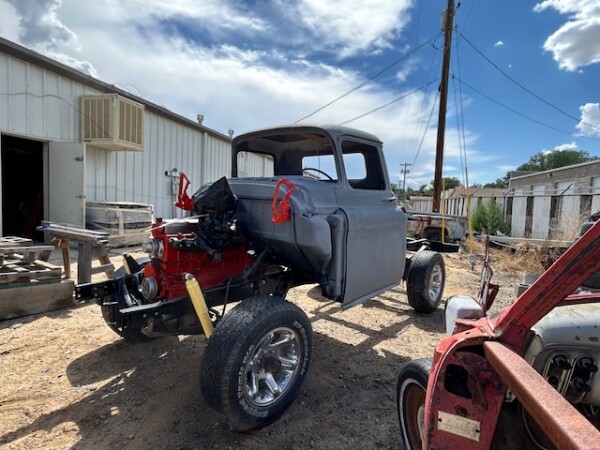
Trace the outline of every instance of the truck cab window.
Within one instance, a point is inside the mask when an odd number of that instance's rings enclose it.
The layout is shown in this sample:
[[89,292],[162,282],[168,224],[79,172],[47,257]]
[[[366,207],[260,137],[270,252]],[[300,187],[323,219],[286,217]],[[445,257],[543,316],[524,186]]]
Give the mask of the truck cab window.
[[384,175],[377,147],[360,142],[346,140],[342,142],[342,151],[347,178],[350,186],[356,189],[379,190],[383,190],[386,188]]

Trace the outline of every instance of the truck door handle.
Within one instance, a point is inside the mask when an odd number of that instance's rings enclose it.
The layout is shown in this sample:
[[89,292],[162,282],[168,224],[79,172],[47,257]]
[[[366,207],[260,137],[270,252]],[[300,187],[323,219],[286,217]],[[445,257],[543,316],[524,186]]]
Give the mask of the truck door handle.
[[396,196],[390,196],[392,197],[385,198],[384,201],[390,202],[395,201],[396,201]]

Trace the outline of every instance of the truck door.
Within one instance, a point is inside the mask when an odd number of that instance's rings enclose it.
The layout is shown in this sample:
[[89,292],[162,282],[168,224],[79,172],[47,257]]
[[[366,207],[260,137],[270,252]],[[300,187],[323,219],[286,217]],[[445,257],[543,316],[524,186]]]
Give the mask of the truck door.
[[386,169],[380,144],[351,138],[344,138],[341,145],[344,170],[344,187],[336,191],[338,204],[347,219],[345,286],[343,296],[343,309],[359,304],[377,294],[389,289],[401,281],[405,263],[406,231],[406,218],[403,211],[397,206],[396,198],[390,188]]

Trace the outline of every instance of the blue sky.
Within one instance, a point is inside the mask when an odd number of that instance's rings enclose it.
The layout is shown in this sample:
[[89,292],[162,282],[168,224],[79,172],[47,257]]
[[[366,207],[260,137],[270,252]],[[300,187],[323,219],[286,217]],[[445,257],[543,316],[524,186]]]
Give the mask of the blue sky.
[[[347,124],[376,134],[383,140],[391,180],[400,180],[402,163],[413,164],[408,181],[414,188],[433,179],[437,118],[437,90],[441,68],[440,16],[447,3],[441,0],[352,0],[324,2],[320,0],[170,0],[97,0],[89,3],[78,0],[0,0],[0,35],[152,101],[191,119],[203,113],[206,125],[224,133],[231,128],[237,133],[299,120],[382,72],[367,84],[303,121],[307,123],[342,123],[376,110]],[[567,148],[582,149],[600,157],[600,4],[597,0],[489,1],[464,0],[456,12],[444,165],[444,175],[462,179],[466,159],[471,184],[494,181],[541,151]]]

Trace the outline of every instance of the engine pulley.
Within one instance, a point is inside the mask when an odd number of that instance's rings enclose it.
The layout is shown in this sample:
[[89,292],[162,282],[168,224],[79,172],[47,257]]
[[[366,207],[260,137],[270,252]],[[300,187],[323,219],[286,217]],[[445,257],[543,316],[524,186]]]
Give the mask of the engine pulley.
[[141,291],[143,296],[148,300],[155,299],[158,294],[158,283],[154,277],[146,277],[142,279],[141,287]]
[[151,258],[158,257],[162,257],[164,252],[164,246],[162,241],[158,239],[150,239],[142,245],[143,252],[144,250]]

